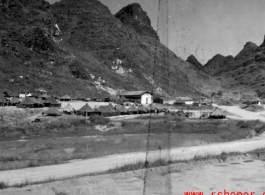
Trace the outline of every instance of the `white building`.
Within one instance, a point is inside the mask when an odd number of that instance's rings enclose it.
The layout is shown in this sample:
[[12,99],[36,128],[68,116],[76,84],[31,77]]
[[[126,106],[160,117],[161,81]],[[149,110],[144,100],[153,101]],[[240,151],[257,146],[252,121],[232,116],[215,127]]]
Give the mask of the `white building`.
[[153,103],[153,96],[151,92],[149,91],[126,91],[128,92],[124,92],[120,94],[120,98],[124,98],[130,102],[135,102],[143,104],[149,104]]
[[194,101],[192,98],[188,97],[159,97],[154,100],[155,103],[166,104],[182,104],[191,105],[195,102]]
[[194,101],[192,98],[188,97],[177,97],[177,99],[183,102],[187,105],[191,105],[195,102]]

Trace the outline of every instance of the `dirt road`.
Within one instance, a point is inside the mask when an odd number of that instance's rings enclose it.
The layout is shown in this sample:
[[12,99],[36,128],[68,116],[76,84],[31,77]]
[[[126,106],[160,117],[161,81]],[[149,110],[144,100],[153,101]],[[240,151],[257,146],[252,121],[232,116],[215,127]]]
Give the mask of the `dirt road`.
[[239,108],[239,106],[219,106],[215,104],[214,103],[214,107],[218,107],[218,108],[227,112],[228,114],[228,118],[234,119],[245,120],[260,120],[265,122],[265,111],[257,112],[253,112],[243,109]]
[[[78,175],[88,174],[107,171],[108,170],[125,164],[138,162],[139,161],[144,161],[145,157],[145,152],[141,152],[139,153],[132,153],[120,155],[115,155],[99,158],[84,160],[75,161],[64,164],[40,167],[21,169],[20,170],[2,171],[0,173],[0,181],[6,182],[10,185],[16,184],[27,181],[29,182],[44,181],[50,179],[59,179],[77,176]],[[265,135],[247,140],[243,140],[225,143],[218,143],[214,144],[190,147],[186,147],[171,149],[169,154],[167,150],[165,150],[160,153],[159,151],[150,152],[148,158],[151,162],[160,158],[164,159],[179,160],[190,159],[197,155],[218,154],[225,152],[231,152],[236,151],[241,152],[245,152],[259,148],[265,148]]]
[[[66,195],[108,195],[112,194],[119,195],[128,195],[143,194],[143,189],[145,188],[145,195],[183,195],[186,191],[197,192],[204,192],[205,195],[209,195],[213,192],[224,192],[224,190],[231,192],[242,192],[243,195],[251,195],[244,192],[255,192],[255,195],[262,195],[265,190],[264,181],[265,183],[264,155],[259,159],[253,158],[250,156],[238,156],[228,157],[225,162],[221,162],[215,159],[193,163],[183,163],[171,165],[170,167],[161,167],[153,168],[147,171],[143,170],[112,174],[75,178],[68,180],[54,182],[31,186],[27,186],[23,188],[11,188],[0,191],[0,195],[53,195],[57,194]],[[147,182],[143,182],[145,178]]]

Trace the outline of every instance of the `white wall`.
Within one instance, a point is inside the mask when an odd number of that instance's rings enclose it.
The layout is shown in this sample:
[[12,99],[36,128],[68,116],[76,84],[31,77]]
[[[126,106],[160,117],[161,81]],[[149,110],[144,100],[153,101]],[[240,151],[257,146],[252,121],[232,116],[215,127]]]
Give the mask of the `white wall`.
[[142,95],[141,98],[141,104],[149,104],[153,103],[153,99],[151,94],[147,93],[146,93]]
[[187,105],[191,105],[195,102],[193,101],[185,101],[185,104]]

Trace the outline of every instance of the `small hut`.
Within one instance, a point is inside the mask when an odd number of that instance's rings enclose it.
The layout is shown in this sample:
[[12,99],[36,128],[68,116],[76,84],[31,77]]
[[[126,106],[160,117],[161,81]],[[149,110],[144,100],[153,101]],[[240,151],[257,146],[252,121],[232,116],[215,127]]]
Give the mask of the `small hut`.
[[31,107],[29,108],[43,107],[37,100],[38,99],[30,97],[26,97],[24,98],[23,98],[20,104],[17,104],[17,107]]
[[63,112],[66,114],[72,115],[71,114],[75,113],[75,109],[73,108],[72,107],[69,103],[63,108]]
[[49,109],[41,113],[44,115],[45,114],[47,116],[60,116],[61,114],[61,113],[58,109],[54,107],[50,107]]
[[117,116],[121,113],[120,112],[114,109],[110,106],[101,106],[96,110],[102,114],[100,115],[106,116],[104,117],[109,116]]
[[147,111],[153,113],[158,112],[158,110],[154,104],[149,104],[146,108],[149,110]]
[[139,105],[141,106],[138,106],[138,110],[140,114],[147,113],[150,111],[145,107],[143,105]]
[[135,105],[133,105],[129,107],[128,110],[129,114],[137,114],[138,112],[138,110]]
[[43,100],[45,100],[50,97],[49,95],[45,94],[42,95],[38,97],[41,98]]
[[219,109],[217,107],[211,114],[210,112],[209,118],[212,119],[225,119],[226,117],[225,113]]
[[86,103],[83,107],[76,111],[78,112],[75,112],[79,115],[88,116],[95,115],[99,115],[99,112],[98,112],[93,109]]
[[181,105],[181,106],[185,105],[185,103],[181,98],[177,98],[175,102],[174,101],[174,105]]
[[116,104],[115,109],[123,115],[128,114],[128,112],[125,106],[121,105],[117,105]]
[[44,102],[44,106],[47,107],[59,107],[62,105],[56,101],[54,97],[48,97]]
[[20,102],[19,98],[15,97],[12,97],[10,100],[11,105],[14,105],[15,106],[20,103]]
[[68,95],[66,95],[62,97],[61,96],[60,101],[71,101],[73,99]]

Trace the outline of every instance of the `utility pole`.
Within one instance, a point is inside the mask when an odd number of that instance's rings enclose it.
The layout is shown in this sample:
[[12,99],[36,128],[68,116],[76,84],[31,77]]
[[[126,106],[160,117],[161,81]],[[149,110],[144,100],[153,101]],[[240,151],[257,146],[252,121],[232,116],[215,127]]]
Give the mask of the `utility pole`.
[[213,98],[212,107],[214,111],[214,96],[213,94]]

